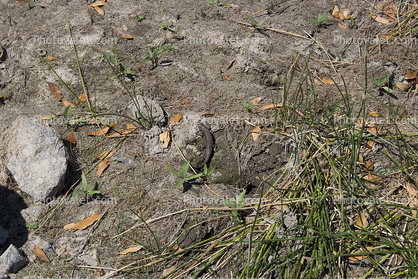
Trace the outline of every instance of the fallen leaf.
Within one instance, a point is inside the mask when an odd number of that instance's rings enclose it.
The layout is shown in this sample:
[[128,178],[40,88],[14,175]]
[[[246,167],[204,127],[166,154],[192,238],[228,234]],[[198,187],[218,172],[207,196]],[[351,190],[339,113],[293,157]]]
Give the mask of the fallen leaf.
[[261,128],[259,126],[255,126],[251,131],[253,139],[255,142],[258,139],[259,135],[260,131],[261,133]]
[[103,16],[104,16],[105,13],[103,9],[99,7],[94,7],[99,14]]
[[76,139],[73,133],[71,132],[73,131],[70,131],[68,137],[67,136],[67,141],[71,142],[74,146],[76,143]]
[[[162,275],[162,277],[164,277],[168,275],[176,269],[176,266],[174,265],[168,268],[163,270]],[[223,4],[225,5],[232,6],[228,4],[227,4]]]
[[376,21],[383,24],[389,24],[390,22],[390,20],[376,15],[372,15],[371,17]]
[[414,72],[410,72],[406,74],[405,77],[406,80],[411,80],[416,78],[417,76],[418,75]]
[[368,171],[373,171],[374,167],[374,164],[370,161],[366,161],[365,164],[366,169],[370,170]]
[[123,38],[128,39],[133,39],[133,37],[131,35],[127,34],[124,33],[118,30],[117,29],[117,33]]
[[223,5],[231,7],[232,9],[236,9],[233,5],[229,4],[223,4]]
[[396,84],[397,87],[403,91],[408,91],[412,86],[413,84],[414,86],[414,83],[410,83],[408,84]]
[[258,109],[259,110],[266,110],[277,107],[278,108],[282,108],[283,105],[281,104],[270,104],[266,105]]
[[343,13],[343,15],[345,18],[346,19],[351,19],[352,17],[352,16],[348,14],[350,13],[349,9],[345,9]]
[[47,58],[49,61],[53,61],[57,59],[57,57],[48,56]]
[[[115,154],[116,150],[114,148],[113,150],[109,152],[109,150],[103,152],[98,155],[95,156],[96,159],[101,159],[105,157],[106,156],[106,158],[110,158],[111,157]],[[107,153],[109,155],[106,155]]]
[[361,256],[354,256],[348,257],[349,260],[356,261],[360,261],[368,257],[364,255],[359,255]]
[[359,226],[363,228],[366,228],[367,226],[367,220],[365,215],[361,212],[357,210],[358,216],[356,223]]
[[375,182],[380,180],[382,178],[377,177],[379,176],[373,175],[369,173],[369,174],[363,177],[363,180],[368,181],[370,181]]
[[89,132],[88,135],[91,136],[100,136],[104,135],[109,131],[110,127],[108,126],[107,126],[103,128],[95,131],[93,132]]
[[168,131],[161,133],[159,136],[160,143],[161,142],[163,142],[163,147],[166,148],[168,147],[170,140],[170,136],[169,131]]
[[374,148],[375,146],[375,142],[371,141],[367,141],[365,145],[366,150],[366,154],[367,153],[371,152]]
[[102,1],[96,1],[92,3],[89,4],[93,7],[98,7],[106,5],[106,2]]
[[359,163],[363,163],[363,157],[360,151],[358,154],[358,161]]
[[254,98],[254,99],[249,102],[251,103],[252,102],[255,106],[257,104],[263,99],[260,97],[256,98]]
[[137,127],[132,124],[128,123],[127,124],[127,129],[132,130],[133,131],[137,129]]
[[190,107],[189,106],[189,101],[188,103],[187,99],[183,99],[181,100],[186,108]]
[[339,22],[337,23],[338,25],[338,27],[349,30],[351,29],[349,27],[344,25]]
[[339,19],[343,19],[346,17],[343,15],[344,14],[340,12],[338,7],[339,6],[335,5],[333,10],[330,11],[330,13],[334,18]]
[[377,134],[377,130],[375,126],[373,126],[369,128],[366,129],[369,131],[373,133],[373,134]]
[[[418,199],[416,198],[414,198],[413,201],[410,202],[409,206],[412,208],[416,207],[417,205],[418,207]],[[417,217],[417,210],[411,210],[411,213],[413,217]]]
[[67,106],[71,106],[73,108],[76,106],[70,102],[63,100],[62,102],[67,108]]
[[[350,260],[355,261],[359,261],[364,259],[368,257],[365,255],[360,255],[358,256],[353,256],[349,257]],[[370,246],[366,246],[365,248],[367,249],[363,250],[365,249],[361,249],[358,251],[353,251],[352,253],[362,252],[364,251],[368,251],[374,247]]]
[[230,69],[235,61],[235,59],[232,59],[229,63],[229,64],[226,70]]
[[87,100],[87,96],[88,95],[84,94],[80,96],[79,97],[79,101],[82,102],[86,101]]
[[[106,138],[114,138],[121,137],[122,136],[120,132],[119,134],[119,130],[118,132],[113,133],[107,136]],[[120,131],[124,131],[122,130],[121,130]]]
[[113,161],[111,160],[113,159],[106,158],[104,160],[99,163],[98,168],[96,172],[96,175],[99,176],[106,170],[109,165],[109,162]]
[[60,91],[58,87],[55,83],[48,82],[48,85],[52,94],[56,99],[58,101],[62,100],[61,99]]
[[223,78],[229,81],[233,80],[228,76],[230,75],[227,74],[222,76],[224,77]]
[[405,106],[403,113],[401,115],[402,118],[406,118],[407,116],[407,106]]
[[369,115],[375,117],[383,117],[381,118],[385,117],[381,114],[377,112],[369,112]]
[[134,246],[126,249],[116,254],[120,255],[124,255],[130,253],[136,252],[142,249],[144,247],[140,245],[136,246]]
[[54,115],[50,116],[41,116],[41,119],[46,120],[50,119],[56,116]]
[[329,79],[326,77],[325,77],[321,80],[326,84],[335,84],[333,83],[338,84],[339,82],[338,81],[334,81]]
[[64,226],[64,229],[73,229],[82,230],[90,226],[102,216],[102,214],[94,214],[89,217],[76,223],[71,223]]
[[408,192],[410,198],[414,197],[417,193],[417,189],[416,191],[415,189],[407,180],[406,182],[406,188]]
[[176,114],[170,119],[169,124],[171,124],[175,122],[178,122],[182,119],[182,115],[179,113]]
[[36,246],[34,248],[34,253],[37,258],[42,262],[50,263],[50,261],[46,255],[42,250],[42,249]]

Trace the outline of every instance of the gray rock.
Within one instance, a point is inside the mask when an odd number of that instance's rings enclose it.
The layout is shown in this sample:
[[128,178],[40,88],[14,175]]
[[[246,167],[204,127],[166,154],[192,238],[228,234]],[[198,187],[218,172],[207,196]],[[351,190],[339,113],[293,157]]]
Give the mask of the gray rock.
[[34,119],[24,116],[19,116],[7,132],[7,139],[9,140],[7,149],[8,155],[7,167],[15,179],[20,189],[36,199],[45,202],[56,195],[64,187],[64,179],[67,168],[67,155],[62,140],[58,140],[60,136],[58,132],[51,128],[39,123],[35,123]]
[[[136,99],[137,103],[139,110],[139,111],[145,119],[149,119],[152,116],[155,125],[159,126],[163,126],[165,122],[164,112],[163,110],[155,101],[143,96],[137,96]],[[132,114],[134,118],[140,119],[140,117],[137,113],[138,109],[132,101],[128,107],[131,111]]]
[[15,273],[19,271],[27,262],[27,260],[13,244],[11,244],[7,250],[0,256],[0,273]]
[[21,213],[23,217],[26,221],[28,223],[36,223],[40,217],[44,208],[45,205],[31,205],[31,206],[27,208],[22,210]]
[[0,245],[4,244],[8,239],[9,237],[9,233],[0,226]]

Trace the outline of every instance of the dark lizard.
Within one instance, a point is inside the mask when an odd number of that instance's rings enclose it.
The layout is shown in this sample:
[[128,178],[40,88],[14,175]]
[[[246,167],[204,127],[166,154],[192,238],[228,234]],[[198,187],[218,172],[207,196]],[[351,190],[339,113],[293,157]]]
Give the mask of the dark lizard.
[[209,161],[212,156],[214,143],[213,137],[211,132],[210,131],[204,124],[200,123],[197,125],[204,135],[206,142],[206,156],[203,164],[199,167],[196,168],[200,169],[203,168],[206,163],[207,165]]

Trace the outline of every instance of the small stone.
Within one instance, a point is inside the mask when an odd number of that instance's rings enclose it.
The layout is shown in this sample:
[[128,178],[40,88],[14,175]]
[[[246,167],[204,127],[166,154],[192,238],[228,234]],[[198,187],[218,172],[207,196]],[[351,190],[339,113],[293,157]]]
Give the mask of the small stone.
[[0,273],[15,273],[19,271],[27,262],[26,256],[25,258],[21,253],[12,243],[7,250],[0,256]]
[[143,96],[137,96],[136,98],[137,106],[132,102],[130,104],[128,108],[130,109],[135,118],[141,120],[141,118],[137,112],[138,110],[137,108],[138,105],[139,111],[144,118],[149,121],[151,116],[152,116],[154,125],[161,126],[163,126],[165,122],[165,118],[163,109],[158,105],[155,101]]
[[24,116],[19,116],[15,121],[10,129],[5,132],[8,134],[4,137],[8,142],[8,159],[7,168],[12,174],[20,189],[36,199],[45,202],[54,197],[64,186],[64,180],[67,168],[67,155],[62,141],[58,132],[51,128],[35,122],[32,118]]

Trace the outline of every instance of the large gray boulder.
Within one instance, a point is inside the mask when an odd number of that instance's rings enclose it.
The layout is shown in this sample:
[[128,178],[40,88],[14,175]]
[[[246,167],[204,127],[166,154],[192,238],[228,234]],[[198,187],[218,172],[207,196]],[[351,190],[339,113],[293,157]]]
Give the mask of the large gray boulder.
[[65,148],[58,132],[52,128],[40,123],[39,119],[25,116],[19,116],[14,122],[11,128],[6,131],[6,137],[2,138],[8,141],[7,148],[7,168],[12,174],[20,189],[36,199],[45,202],[54,197],[64,186],[64,180],[67,169],[67,154]]

